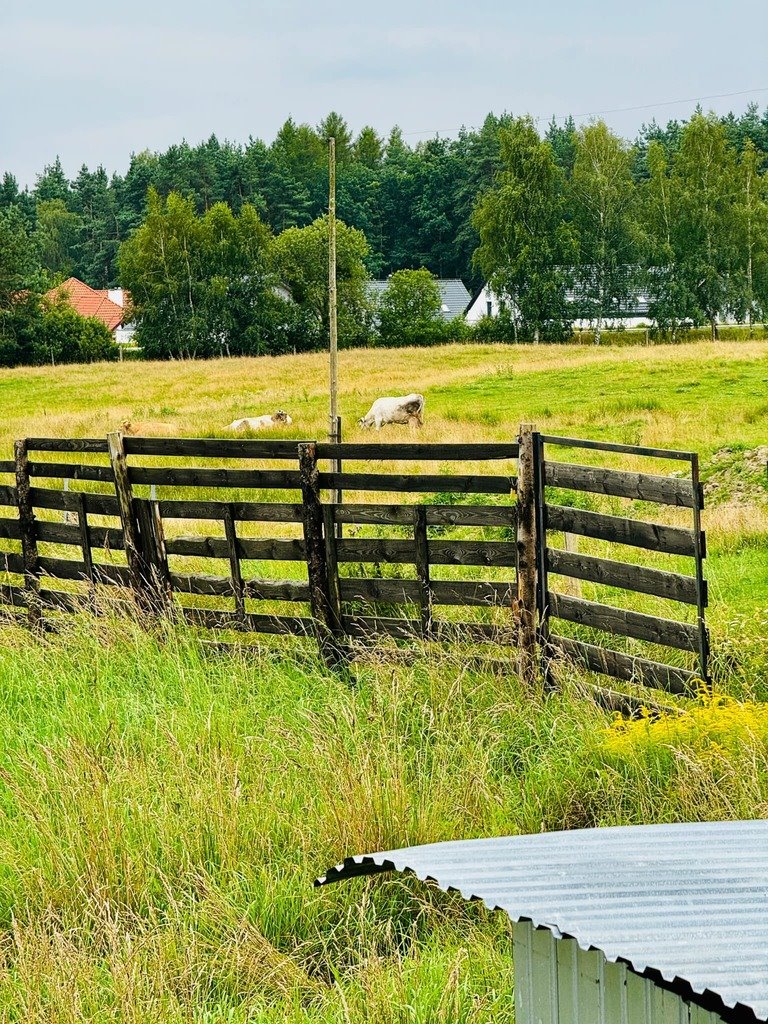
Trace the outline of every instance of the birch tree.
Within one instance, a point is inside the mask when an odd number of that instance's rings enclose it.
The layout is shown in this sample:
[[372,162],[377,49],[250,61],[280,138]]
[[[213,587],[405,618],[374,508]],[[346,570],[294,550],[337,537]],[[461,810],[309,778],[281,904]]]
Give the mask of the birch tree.
[[599,121],[580,130],[576,138],[576,154],[571,182],[573,218],[578,230],[580,255],[577,273],[578,288],[583,304],[582,314],[594,323],[594,344],[600,344],[601,332],[606,318],[617,313],[633,294],[636,286],[635,267],[637,257],[636,190],[631,174],[631,150],[625,143],[610,131],[604,122]]

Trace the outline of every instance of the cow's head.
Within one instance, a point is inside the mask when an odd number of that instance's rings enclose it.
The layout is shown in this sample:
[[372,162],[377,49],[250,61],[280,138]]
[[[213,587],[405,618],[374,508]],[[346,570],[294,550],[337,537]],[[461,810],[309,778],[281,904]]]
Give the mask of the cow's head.
[[364,416],[358,420],[358,426],[362,428],[369,428],[373,426],[375,421],[372,416]]
[[272,415],[273,422],[288,425],[292,424],[292,419],[284,410],[279,410]]

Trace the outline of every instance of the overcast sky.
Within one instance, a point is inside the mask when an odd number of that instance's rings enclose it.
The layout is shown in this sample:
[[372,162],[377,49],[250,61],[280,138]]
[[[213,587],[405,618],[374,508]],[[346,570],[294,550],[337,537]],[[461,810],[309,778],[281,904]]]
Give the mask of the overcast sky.
[[11,170],[24,185],[58,154],[71,177],[83,163],[124,173],[132,151],[161,150],[184,137],[193,144],[215,133],[221,140],[246,141],[249,135],[270,140],[287,116],[315,125],[331,108],[340,111],[355,131],[368,122],[384,133],[399,123],[409,142],[479,124],[487,112],[529,113],[544,119],[643,106],[648,109],[603,114],[612,127],[631,138],[644,120],[689,116],[694,103],[663,103],[751,90],[750,94],[703,101],[706,108],[742,111],[751,98],[768,105],[768,2],[764,0],[579,0],[472,0],[390,0],[373,4],[360,0],[279,0],[139,0],[111,4],[105,0],[36,1],[0,0],[0,171]]

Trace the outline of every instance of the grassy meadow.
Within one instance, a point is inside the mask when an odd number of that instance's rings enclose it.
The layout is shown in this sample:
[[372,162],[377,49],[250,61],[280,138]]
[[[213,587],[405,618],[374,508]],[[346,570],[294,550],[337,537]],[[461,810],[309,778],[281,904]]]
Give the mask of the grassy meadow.
[[[430,442],[508,440],[525,420],[550,433],[699,451],[707,490],[708,575],[717,693],[682,705],[678,714],[625,724],[593,705],[579,672],[563,670],[561,691],[546,699],[525,692],[512,672],[474,669],[467,649],[423,651],[409,664],[397,664],[375,653],[356,666],[356,686],[326,671],[309,644],[256,643],[224,651],[182,626],[161,626],[114,615],[71,617],[42,640],[10,625],[0,630],[0,1021],[237,1024],[272,1022],[427,1024],[513,1021],[514,976],[509,922],[407,878],[373,878],[314,891],[311,880],[348,853],[454,838],[640,822],[767,817],[768,813],[768,514],[768,342],[724,342],[638,349],[474,346],[341,353],[341,378],[345,440],[374,439],[354,425],[376,396],[419,391],[426,395],[426,424],[418,439]],[[326,429],[326,361],[315,355],[202,363],[134,363],[0,371],[0,440],[4,459],[18,436],[101,436],[128,421],[141,434],[226,436],[225,425],[237,417],[287,409],[295,424],[273,436],[322,437]],[[658,521],[681,522],[681,512],[608,498],[596,508],[629,509]],[[388,428],[375,439],[395,442],[409,436],[406,428]],[[593,461],[593,453],[569,451],[573,461]],[[675,464],[653,462],[653,472],[671,472]]]

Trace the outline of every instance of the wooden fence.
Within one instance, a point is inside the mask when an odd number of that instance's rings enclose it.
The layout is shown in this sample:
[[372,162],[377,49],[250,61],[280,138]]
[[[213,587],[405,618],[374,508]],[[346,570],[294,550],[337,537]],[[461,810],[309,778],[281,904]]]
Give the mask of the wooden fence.
[[[179,615],[197,627],[316,637],[329,663],[345,662],[356,642],[383,634],[398,640],[491,641],[516,647],[524,675],[530,680],[564,656],[581,661],[593,671],[682,692],[707,676],[706,587],[703,579],[704,539],[700,524],[701,494],[694,455],[544,436],[524,427],[517,442],[502,444],[324,444],[319,442],[144,438],[111,434],[105,439],[30,438],[16,443],[14,461],[0,462],[0,474],[13,474],[14,482],[0,486],[0,503],[12,511],[0,521],[0,537],[15,542],[0,558],[7,573],[0,599],[39,629],[53,613],[97,606],[102,587],[136,600],[146,613]],[[696,622],[685,622],[595,602],[550,587],[550,577],[567,577],[695,606]],[[692,527],[651,523],[557,503],[564,490],[677,506],[692,512]],[[553,446],[580,447],[687,463],[687,479],[548,461]],[[694,559],[693,576],[555,547],[559,535],[584,537]],[[590,635],[592,631],[694,654],[697,663],[684,665],[613,649]],[[554,632],[557,620],[576,624],[575,636]],[[471,463],[472,473],[444,472],[452,464]],[[423,472],[420,464],[438,462],[441,472]],[[472,610],[457,620],[450,607]],[[211,564],[227,570],[201,571]]]

